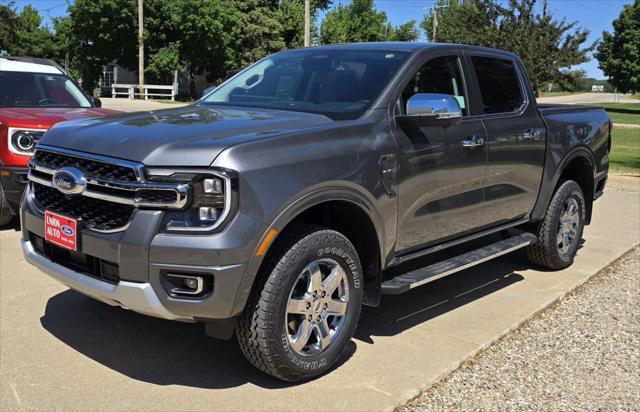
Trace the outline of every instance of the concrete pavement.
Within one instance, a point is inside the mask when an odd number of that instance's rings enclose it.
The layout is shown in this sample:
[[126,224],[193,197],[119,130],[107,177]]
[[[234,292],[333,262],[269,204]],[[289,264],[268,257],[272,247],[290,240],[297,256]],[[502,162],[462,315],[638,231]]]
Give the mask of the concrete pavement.
[[640,103],[640,101],[631,97],[632,96],[610,93],[582,93],[578,94],[573,94],[561,96],[545,97],[539,98],[536,100],[540,103],[552,103],[575,104],[585,104],[608,103]]
[[161,101],[155,100],[132,100],[125,98],[118,98],[114,99],[110,97],[103,97],[101,100],[103,108],[127,112],[158,110],[181,107],[190,103],[182,102],[173,102],[166,100]]
[[384,297],[380,308],[365,308],[356,334],[339,368],[314,381],[297,385],[284,384],[259,373],[245,361],[235,343],[218,341],[205,337],[201,326],[153,319],[96,302],[70,290],[25,263],[20,250],[18,233],[8,229],[0,232],[0,410],[49,409],[156,410],[389,410],[415,396],[424,388],[583,282],[640,241],[640,195],[634,183],[631,191],[608,188],[605,196],[596,203],[592,225],[586,229],[584,242],[573,267],[559,272],[533,270],[521,252],[510,255],[424,286],[404,295]]

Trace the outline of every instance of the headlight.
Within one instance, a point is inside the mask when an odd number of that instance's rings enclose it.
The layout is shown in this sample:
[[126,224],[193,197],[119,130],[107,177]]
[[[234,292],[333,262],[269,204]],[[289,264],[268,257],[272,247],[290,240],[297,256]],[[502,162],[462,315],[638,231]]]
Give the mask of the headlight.
[[8,130],[9,141],[9,150],[14,153],[22,155],[31,155],[34,153],[36,144],[45,132],[45,130],[40,129],[38,130],[34,129],[14,128],[10,127]]
[[237,204],[237,179],[235,173],[227,170],[217,169],[210,171],[199,171],[195,172],[183,171],[170,172],[164,175],[159,175],[159,170],[148,170],[148,179],[152,181],[175,182],[189,183],[190,189],[190,204],[185,210],[165,212],[162,225],[165,231],[176,232],[210,232],[220,227],[235,208]]

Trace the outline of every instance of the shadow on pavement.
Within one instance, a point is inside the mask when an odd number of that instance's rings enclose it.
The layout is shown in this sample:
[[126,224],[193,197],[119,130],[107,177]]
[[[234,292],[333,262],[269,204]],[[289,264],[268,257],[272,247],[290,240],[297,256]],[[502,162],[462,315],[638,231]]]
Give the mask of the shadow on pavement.
[[8,231],[12,230],[15,231],[19,231],[20,229],[20,221],[18,216],[13,216],[13,217],[10,222],[5,225],[0,226],[0,231]]
[[[68,290],[49,298],[41,322],[42,326],[58,339],[89,358],[107,367],[134,379],[158,385],[179,385],[209,389],[237,387],[249,383],[266,388],[283,388],[291,385],[272,378],[260,372],[245,360],[235,340],[227,341],[213,339],[206,336],[202,325],[156,319],[98,302],[74,291]],[[355,352],[355,343],[351,341],[340,363],[346,362]]]
[[[235,341],[220,341],[205,336],[202,325],[159,320],[100,303],[73,291],[67,290],[49,299],[41,323],[44,328],[60,340],[84,355],[131,378],[159,385],[179,385],[206,388],[228,388],[250,383],[266,388],[282,388],[290,385],[271,378],[252,367],[244,358]],[[515,272],[531,268],[524,252],[512,254],[441,279],[401,295],[384,297],[379,308],[364,307],[355,339],[373,344],[372,336],[392,336],[525,279]],[[340,363],[346,362],[356,351],[355,343],[351,342]]]

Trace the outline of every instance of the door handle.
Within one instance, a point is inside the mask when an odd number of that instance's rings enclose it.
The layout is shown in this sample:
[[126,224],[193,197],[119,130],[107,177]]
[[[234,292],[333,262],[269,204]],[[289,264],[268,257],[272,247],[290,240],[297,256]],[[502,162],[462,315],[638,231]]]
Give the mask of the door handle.
[[480,147],[485,145],[485,138],[476,136],[472,136],[462,141],[462,146],[466,148],[471,148]]

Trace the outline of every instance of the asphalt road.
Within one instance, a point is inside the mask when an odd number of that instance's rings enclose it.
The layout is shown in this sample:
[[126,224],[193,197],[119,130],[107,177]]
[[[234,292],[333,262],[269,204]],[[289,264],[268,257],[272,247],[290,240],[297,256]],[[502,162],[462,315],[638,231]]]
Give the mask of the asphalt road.
[[68,289],[25,263],[19,245],[20,233],[10,229],[0,231],[0,410],[271,410],[389,410],[403,403],[508,332],[585,281],[640,241],[640,192],[610,189],[596,204],[593,223],[585,232],[585,241],[573,266],[559,273],[534,270],[519,252],[437,281],[404,295],[384,297],[381,307],[376,309],[365,308],[358,330],[339,368],[315,381],[297,385],[286,385],[259,373],[246,362],[234,342],[215,341],[203,335],[201,326],[153,319],[99,303]]

